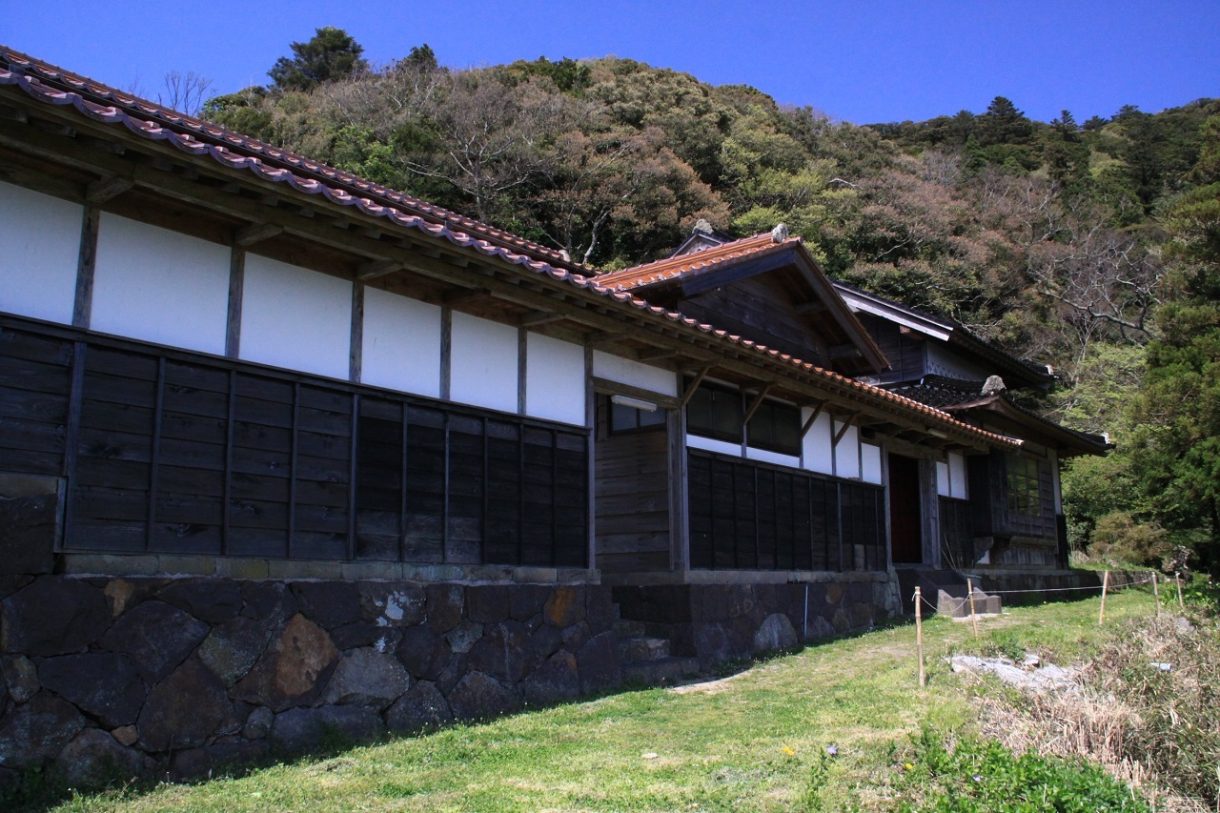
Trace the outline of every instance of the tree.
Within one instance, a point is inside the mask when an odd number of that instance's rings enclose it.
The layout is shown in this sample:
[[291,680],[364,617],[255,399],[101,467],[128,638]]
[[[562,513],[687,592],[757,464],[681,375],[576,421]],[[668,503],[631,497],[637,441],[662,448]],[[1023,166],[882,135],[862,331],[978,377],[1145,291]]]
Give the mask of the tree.
[[191,116],[199,116],[204,103],[205,96],[211,88],[212,81],[192,71],[185,72],[171,71],[166,74],[163,81],[165,92],[158,94],[158,103]]
[[361,56],[364,48],[342,29],[334,27],[320,27],[308,42],[291,42],[292,57],[280,57],[268,73],[275,87],[281,90],[309,90],[323,83],[349,77],[368,68],[367,63]]
[[[1133,451],[1135,466],[1161,525],[1179,534],[1179,541],[1193,541],[1202,564],[1214,572],[1220,569],[1220,171],[1220,139],[1208,139],[1196,166],[1199,178],[1207,183],[1182,196],[1168,211],[1163,223],[1172,237],[1167,250],[1174,264],[1168,287],[1169,300],[1158,312],[1160,336],[1149,345],[1146,381],[1135,410],[1144,427]],[[1205,134],[1220,132],[1220,116],[1214,116],[1204,124]]]

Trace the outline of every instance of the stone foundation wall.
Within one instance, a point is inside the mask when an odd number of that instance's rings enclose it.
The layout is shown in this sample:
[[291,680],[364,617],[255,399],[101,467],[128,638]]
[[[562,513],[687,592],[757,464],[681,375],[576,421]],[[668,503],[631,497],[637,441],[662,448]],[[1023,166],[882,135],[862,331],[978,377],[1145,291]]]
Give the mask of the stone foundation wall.
[[[1004,606],[1016,606],[1077,599],[1099,595],[1103,577],[1103,572],[1087,570],[1017,571],[980,568],[973,572],[981,589],[986,593],[1000,592]],[[1148,578],[1147,572],[1111,571],[1108,588],[1117,589]],[[1029,591],[1008,593],[1003,591]]]
[[386,732],[414,732],[455,720],[476,719],[611,690],[622,682],[610,589],[597,586],[420,584],[387,582],[302,582],[42,576],[8,579],[0,593],[0,786],[13,784],[23,770],[50,769],[76,785],[132,775],[184,777],[203,775],[218,765],[306,751],[338,737],[367,742]]
[[803,643],[867,629],[902,614],[896,579],[885,573],[841,574],[837,581],[776,584],[705,584],[622,586],[614,588],[614,598],[624,619],[644,623],[651,633],[667,635],[675,656],[696,657],[705,668],[724,662],[746,659],[763,652],[795,648]]
[[[388,733],[412,733],[460,720],[473,720],[611,691],[624,684],[673,679],[696,668],[797,646],[802,641],[866,628],[894,614],[897,597],[885,575],[851,574],[850,581],[808,585],[793,584],[678,585],[626,588],[587,584],[426,584],[398,581],[301,581],[48,575],[0,578],[0,792],[30,770],[46,771],[78,787],[136,776],[190,779],[225,765],[307,752],[338,741],[368,742]],[[640,651],[675,656],[639,666]]]

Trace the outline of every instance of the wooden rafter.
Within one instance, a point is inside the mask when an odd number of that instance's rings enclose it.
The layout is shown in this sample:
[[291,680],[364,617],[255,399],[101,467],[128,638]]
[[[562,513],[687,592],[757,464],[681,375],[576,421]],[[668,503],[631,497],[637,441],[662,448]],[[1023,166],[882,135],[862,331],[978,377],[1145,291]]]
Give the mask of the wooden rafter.
[[800,435],[802,439],[806,436],[818,418],[825,409],[826,404],[824,401],[818,403],[809,417],[803,424],[801,428]]
[[774,388],[774,382],[767,382],[750,405],[746,412],[743,420],[743,424],[748,424],[751,419],[762,404],[768,393]]
[[699,370],[692,382],[688,385],[679,402],[680,408],[685,408],[709,372],[713,368],[709,365],[704,367]]
[[858,411],[845,417],[842,427],[833,435],[832,446],[837,446],[844,436],[849,428],[856,424],[859,415]]

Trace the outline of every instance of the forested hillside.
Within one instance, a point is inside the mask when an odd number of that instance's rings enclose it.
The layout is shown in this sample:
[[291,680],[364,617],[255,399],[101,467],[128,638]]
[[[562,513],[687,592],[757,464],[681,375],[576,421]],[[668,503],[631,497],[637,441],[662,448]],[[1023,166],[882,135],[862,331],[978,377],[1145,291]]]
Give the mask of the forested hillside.
[[1107,459],[1078,462],[1066,479],[1077,537],[1125,558],[1157,558],[1173,544],[1193,545],[1214,566],[1220,516],[1220,99],[1203,99],[1155,114],[1125,106],[1110,118],[1076,122],[1069,110],[1047,124],[1027,119],[1012,100],[997,96],[983,113],[960,112],[926,121],[861,126],[831,121],[809,108],[786,107],[753,87],[708,85],[691,76],[623,59],[535,61],[462,71],[442,67],[426,44],[385,68],[369,67],[358,44],[339,29],[323,29],[273,64],[270,84],[211,99],[203,106],[203,117],[549,244],[598,269],[614,269],[666,255],[700,218],[741,236],[783,223],[803,237],[831,275],[910,304],[945,313],[1024,358],[1054,365],[1064,384],[1046,408],[1070,426],[1111,435],[1119,449]]

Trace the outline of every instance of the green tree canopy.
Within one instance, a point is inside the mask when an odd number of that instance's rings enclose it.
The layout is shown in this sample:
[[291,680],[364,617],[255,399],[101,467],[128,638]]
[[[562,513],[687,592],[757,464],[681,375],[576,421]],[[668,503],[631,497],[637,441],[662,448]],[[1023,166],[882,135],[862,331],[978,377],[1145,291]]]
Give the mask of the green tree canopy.
[[308,42],[291,42],[292,57],[280,57],[268,73],[275,87],[282,90],[308,90],[322,83],[348,77],[367,68],[367,62],[362,58],[363,48],[343,29],[328,26],[316,29],[315,35]]

